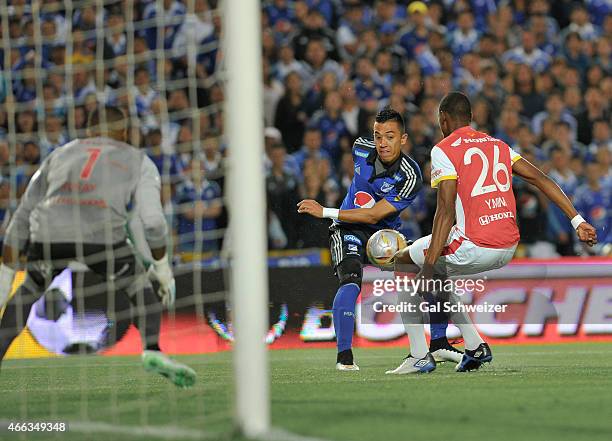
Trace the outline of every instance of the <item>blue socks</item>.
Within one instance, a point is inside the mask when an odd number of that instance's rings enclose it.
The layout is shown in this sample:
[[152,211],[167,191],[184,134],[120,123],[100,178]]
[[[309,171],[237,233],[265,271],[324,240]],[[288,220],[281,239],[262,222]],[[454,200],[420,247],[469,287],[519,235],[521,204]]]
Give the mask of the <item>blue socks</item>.
[[[431,340],[442,338],[446,338],[446,332],[448,325],[448,317],[446,313],[442,312],[429,312],[430,320]],[[430,304],[437,304],[439,308],[442,304],[434,295],[428,294],[426,298]]]
[[431,340],[434,340],[440,338],[446,338],[446,332],[448,325],[448,321],[447,321],[443,323],[430,323],[431,336]]
[[350,284],[341,285],[338,290],[334,299],[333,306],[333,322],[337,341],[338,353],[350,349],[351,350],[353,333],[354,331],[356,302],[360,292],[360,287],[355,283],[348,283]]

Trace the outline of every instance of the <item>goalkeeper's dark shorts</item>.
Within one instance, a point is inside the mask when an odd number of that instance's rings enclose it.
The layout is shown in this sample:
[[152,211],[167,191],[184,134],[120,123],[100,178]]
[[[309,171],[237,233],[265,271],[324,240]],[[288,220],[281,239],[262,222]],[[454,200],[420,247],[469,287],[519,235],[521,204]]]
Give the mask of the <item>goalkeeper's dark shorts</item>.
[[113,280],[117,289],[126,289],[138,275],[145,271],[137,261],[132,249],[125,241],[114,245],[63,243],[32,243],[28,246],[26,270],[28,274],[39,287],[44,290],[56,276],[62,272],[72,262],[78,262],[85,265],[92,271],[107,281]]

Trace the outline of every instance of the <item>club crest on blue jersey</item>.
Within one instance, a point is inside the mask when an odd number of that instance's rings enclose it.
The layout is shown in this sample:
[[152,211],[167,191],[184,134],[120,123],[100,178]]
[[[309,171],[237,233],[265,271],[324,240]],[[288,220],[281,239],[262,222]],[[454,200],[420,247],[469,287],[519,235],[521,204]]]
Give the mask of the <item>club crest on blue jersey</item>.
[[387,182],[383,182],[383,184],[381,187],[380,191],[383,193],[387,193],[391,191],[394,187],[395,186]]

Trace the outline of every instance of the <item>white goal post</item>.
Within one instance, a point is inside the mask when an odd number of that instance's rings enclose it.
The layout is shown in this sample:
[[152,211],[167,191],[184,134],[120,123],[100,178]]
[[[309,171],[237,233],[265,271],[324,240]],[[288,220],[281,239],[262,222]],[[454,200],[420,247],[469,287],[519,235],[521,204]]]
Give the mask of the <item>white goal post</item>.
[[235,401],[236,422],[240,431],[248,437],[262,437],[270,431],[270,420],[269,380],[267,350],[264,339],[268,323],[268,295],[266,207],[263,166],[263,97],[261,47],[261,5],[259,0],[225,0],[223,18],[226,79],[225,131],[229,148],[229,167],[228,198],[231,223],[229,230],[231,267],[231,281],[230,285],[235,341],[234,347]]

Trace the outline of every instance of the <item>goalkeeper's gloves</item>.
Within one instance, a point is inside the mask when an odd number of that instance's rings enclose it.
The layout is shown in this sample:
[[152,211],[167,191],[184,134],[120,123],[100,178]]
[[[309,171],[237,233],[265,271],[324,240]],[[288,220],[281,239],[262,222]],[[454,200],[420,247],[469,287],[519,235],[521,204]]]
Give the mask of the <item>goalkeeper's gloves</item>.
[[148,273],[150,278],[156,280],[160,286],[158,292],[164,306],[169,307],[173,305],[175,301],[176,291],[175,280],[169,264],[168,256],[167,254],[159,260],[153,259],[153,263],[150,265]]
[[9,300],[9,297],[11,293],[15,273],[14,269],[4,264],[0,264],[0,308],[5,307]]

